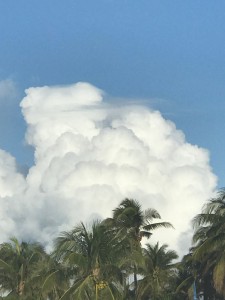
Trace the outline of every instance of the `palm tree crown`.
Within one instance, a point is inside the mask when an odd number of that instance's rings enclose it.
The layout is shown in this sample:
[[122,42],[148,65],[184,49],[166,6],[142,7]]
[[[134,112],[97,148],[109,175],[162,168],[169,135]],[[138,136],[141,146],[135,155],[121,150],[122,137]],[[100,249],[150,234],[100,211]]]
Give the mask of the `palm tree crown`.
[[152,234],[152,230],[162,227],[166,228],[167,227],[172,227],[171,223],[165,222],[159,222],[153,223],[153,220],[157,219],[161,219],[161,217],[157,210],[153,209],[142,210],[140,205],[138,201],[131,199],[125,198],[113,212],[113,220],[115,221],[115,225],[120,228],[126,234],[130,234],[136,241],[141,241],[142,237],[146,237],[149,238]]

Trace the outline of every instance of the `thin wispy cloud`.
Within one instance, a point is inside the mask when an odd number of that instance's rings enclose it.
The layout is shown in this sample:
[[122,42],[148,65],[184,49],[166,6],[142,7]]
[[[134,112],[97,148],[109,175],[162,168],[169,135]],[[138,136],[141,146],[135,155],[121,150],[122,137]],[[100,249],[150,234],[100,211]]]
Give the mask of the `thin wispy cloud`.
[[18,95],[18,91],[16,85],[16,83],[11,79],[6,79],[4,80],[0,80],[0,105],[8,105],[14,103],[14,101]]

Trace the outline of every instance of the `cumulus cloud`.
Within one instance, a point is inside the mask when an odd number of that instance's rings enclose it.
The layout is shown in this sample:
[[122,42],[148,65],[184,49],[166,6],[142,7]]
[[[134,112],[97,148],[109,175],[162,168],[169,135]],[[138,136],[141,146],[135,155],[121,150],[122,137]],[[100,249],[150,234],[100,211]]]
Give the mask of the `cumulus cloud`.
[[13,198],[15,195],[15,198],[20,197],[21,193],[23,195],[26,188],[26,184],[25,179],[21,173],[18,170],[15,159],[8,153],[0,149],[0,215],[1,237],[1,241],[4,241],[10,237],[8,236],[13,236],[15,231],[17,233],[17,226],[14,219],[10,216],[12,211],[16,211],[19,206],[19,202],[13,204]]
[[9,219],[11,225],[6,231],[7,235],[14,234],[27,239],[38,239],[47,244],[60,231],[70,228],[82,220],[86,222],[91,219],[110,216],[112,211],[124,197],[137,199],[141,204],[143,209],[151,207],[156,208],[160,213],[165,221],[171,222],[175,228],[156,231],[154,239],[170,244],[173,249],[183,251],[184,243],[187,248],[190,244],[191,230],[190,220],[200,211],[203,204],[212,194],[216,186],[216,178],[211,170],[209,162],[209,155],[207,151],[186,142],[184,134],[170,121],[164,119],[159,112],[139,105],[124,105],[120,107],[105,103],[104,94],[101,90],[87,83],[79,83],[68,86],[30,88],[26,90],[26,96],[21,103],[22,112],[27,123],[26,141],[35,148],[35,164],[30,169],[26,179],[21,176],[16,169],[14,160],[6,153],[0,151],[0,164],[3,174],[0,183],[0,193],[3,211],[1,215],[0,226]]
[[15,159],[11,155],[6,152],[2,150],[0,150],[0,197],[4,197],[9,196],[7,197],[14,195],[15,193],[19,193],[23,191],[24,187],[25,181],[22,175],[18,172]]

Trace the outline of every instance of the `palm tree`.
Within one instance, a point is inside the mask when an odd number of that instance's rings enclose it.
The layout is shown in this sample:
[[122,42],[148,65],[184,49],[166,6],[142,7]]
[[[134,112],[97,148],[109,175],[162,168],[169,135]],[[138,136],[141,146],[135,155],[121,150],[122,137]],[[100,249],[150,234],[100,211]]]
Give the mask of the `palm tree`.
[[193,248],[191,248],[189,253],[183,256],[181,263],[180,261],[176,266],[178,271],[177,275],[176,284],[176,298],[174,299],[184,300],[188,300],[193,299],[194,295],[194,287],[196,290],[196,283],[198,287],[197,293],[199,297],[201,294],[201,290],[200,286],[201,282],[200,273],[200,264],[196,262],[193,258]]
[[37,283],[34,279],[34,271],[38,263],[43,260],[46,254],[43,248],[40,244],[36,243],[32,243],[20,242],[15,238],[11,238],[11,242],[0,244],[0,285],[2,293],[8,294],[7,299],[38,299],[39,291],[39,287]]
[[144,263],[142,270],[140,272],[143,278],[138,281],[137,295],[136,299],[142,299],[142,300],[150,298],[154,300],[160,300],[170,297],[167,295],[172,294],[175,283],[176,275],[177,277],[176,266],[172,262],[179,257],[176,252],[172,250],[167,250],[168,245],[164,244],[160,247],[158,243],[154,245],[148,244],[147,243],[146,248],[143,249]]
[[[143,237],[149,238],[152,234],[152,231],[156,229],[161,227],[165,228],[172,227],[171,223],[165,222],[152,222],[156,219],[161,219],[161,217],[157,210],[153,209],[142,210],[140,205],[138,201],[132,199],[126,198],[119,205],[113,212],[113,217],[106,219],[106,223],[114,229],[117,233],[117,237],[129,238],[130,244],[130,250],[133,254],[135,251],[135,257],[140,257],[141,251],[141,241]],[[138,265],[134,259],[133,263],[134,285],[134,294],[137,289],[137,273]]]
[[163,228],[172,227],[171,223],[165,222],[160,222],[152,223],[156,219],[161,219],[161,217],[157,210],[153,209],[142,210],[140,205],[138,201],[131,199],[125,198],[113,212],[113,220],[116,227],[122,232],[126,235],[128,234],[134,241],[140,242],[143,237],[149,238],[152,234],[152,230],[163,227]]
[[[193,253],[193,257],[195,261],[201,264],[201,274],[204,282],[206,282],[204,291],[205,295],[205,299],[213,299],[211,294],[207,295],[206,291],[207,291],[209,286],[214,286],[217,292],[225,297],[225,270],[224,266],[225,262],[225,189],[218,192],[217,197],[210,200],[203,209],[202,213],[196,216],[193,221],[195,230],[193,241],[195,245]],[[215,296],[215,299],[218,299],[218,296]]]
[[69,287],[69,275],[70,277],[69,271],[66,267],[59,262],[50,255],[48,255],[45,260],[39,263],[35,271],[34,277],[37,282],[39,282],[40,290],[40,299],[56,300],[60,299],[65,292]]
[[54,254],[55,258],[62,262],[70,271],[71,279],[72,284],[60,299],[69,299],[71,295],[77,299],[121,299],[123,290],[123,277],[119,266],[121,259],[126,253],[126,247],[123,242],[116,239],[103,223],[99,222],[94,222],[90,230],[82,223],[74,228],[72,231],[64,232],[55,240],[55,249]]

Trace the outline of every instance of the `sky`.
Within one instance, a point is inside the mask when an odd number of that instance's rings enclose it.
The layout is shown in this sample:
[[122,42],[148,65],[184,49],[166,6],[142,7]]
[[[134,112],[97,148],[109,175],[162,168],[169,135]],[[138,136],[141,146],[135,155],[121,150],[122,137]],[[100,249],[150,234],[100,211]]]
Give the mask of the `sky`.
[[[4,224],[8,224],[5,236],[9,236],[15,227],[21,227],[17,234],[30,236],[20,222],[22,216],[19,207],[23,203],[29,213],[36,204],[40,210],[34,217],[37,239],[44,228],[48,228],[42,239],[47,241],[54,228],[63,229],[63,224],[72,225],[72,216],[65,221],[66,213],[54,212],[55,216],[60,216],[59,223],[48,225],[37,217],[54,204],[49,200],[57,184],[66,183],[56,196],[60,204],[64,196],[68,197],[67,206],[73,211],[71,204],[72,191],[79,194],[82,184],[75,185],[80,165],[89,159],[93,165],[87,166],[86,177],[96,178],[95,170],[100,168],[108,180],[104,187],[98,191],[93,186],[80,194],[76,203],[88,203],[93,195],[106,195],[112,209],[118,203],[115,199],[128,195],[138,198],[140,187],[135,190],[130,182],[142,182],[143,178],[140,171],[147,162],[152,161],[150,169],[163,176],[163,190],[156,184],[150,187],[157,197],[171,197],[173,206],[182,193],[183,181],[200,180],[200,184],[194,188],[191,196],[187,193],[186,211],[187,219],[180,236],[189,229],[187,223],[191,214],[196,213],[215,189],[223,187],[225,179],[224,167],[225,163],[224,115],[225,111],[225,42],[224,1],[185,1],[117,0],[17,1],[0,1],[0,33],[1,37],[0,56],[0,127],[1,171],[7,178],[0,186],[0,194],[5,204],[1,213]],[[52,183],[49,175],[56,176],[56,171],[68,166],[72,159],[68,153],[76,153],[76,166],[72,173],[77,174],[69,183],[60,177]],[[138,169],[141,176],[124,179],[119,171],[120,161]],[[170,182],[168,172],[174,172],[173,185],[177,186],[181,194],[172,189],[164,193]],[[147,196],[151,194],[147,182],[140,200],[146,206]],[[118,173],[122,182],[108,187],[108,182]],[[178,177],[177,168],[181,165],[192,169]],[[125,153],[118,154],[118,143],[127,142]],[[20,202],[25,194],[33,197],[34,202]],[[109,153],[110,135],[113,140],[115,153]],[[159,210],[166,209],[165,200],[160,200]],[[14,211],[8,216],[9,203],[14,203]],[[142,158],[135,162],[133,155],[140,152]],[[103,166],[97,166],[101,157],[105,157]],[[103,148],[100,153],[98,143],[102,138]],[[198,203],[192,202],[197,194],[200,199]],[[146,177],[154,181],[153,172]],[[56,161],[57,156],[64,157],[63,161]],[[14,186],[8,185],[16,177]],[[116,130],[114,137],[109,128]],[[174,159],[171,148],[178,156]],[[67,117],[63,105],[70,113]],[[137,122],[132,124],[131,115]],[[174,218],[168,211],[167,217]],[[148,137],[142,133],[143,127]],[[205,182],[201,177],[204,172]],[[150,149],[147,154],[145,147]],[[72,188],[71,182],[77,189]],[[119,126],[125,130],[121,132]]]

